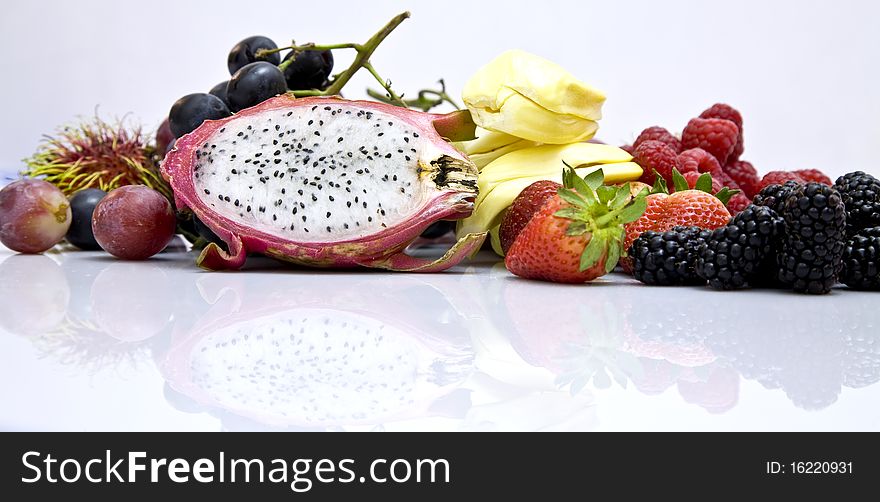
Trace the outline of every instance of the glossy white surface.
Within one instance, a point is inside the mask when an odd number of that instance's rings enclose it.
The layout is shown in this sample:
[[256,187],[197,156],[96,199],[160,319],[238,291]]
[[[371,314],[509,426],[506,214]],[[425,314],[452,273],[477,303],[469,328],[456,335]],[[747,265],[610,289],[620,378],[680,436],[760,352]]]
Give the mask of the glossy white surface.
[[140,263],[118,261],[102,253],[65,251],[27,257],[0,250],[0,430],[706,430],[880,430],[880,317],[878,295],[840,289],[825,297],[809,297],[773,291],[714,292],[703,288],[649,288],[617,273],[591,285],[567,286],[526,281],[513,277],[488,254],[450,272],[430,275],[326,271],[291,268],[268,260],[251,258],[248,270],[236,273],[206,273],[193,266],[194,255],[179,248]]

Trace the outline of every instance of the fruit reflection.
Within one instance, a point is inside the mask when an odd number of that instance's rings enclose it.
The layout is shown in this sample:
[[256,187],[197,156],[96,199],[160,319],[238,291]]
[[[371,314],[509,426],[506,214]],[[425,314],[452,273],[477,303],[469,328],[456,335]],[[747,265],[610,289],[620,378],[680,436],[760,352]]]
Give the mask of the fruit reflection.
[[10,255],[0,265],[0,325],[5,330],[16,334],[30,336],[56,329],[62,324],[71,296],[70,287],[63,271],[56,261],[46,255]]
[[177,300],[170,293],[173,289],[167,274],[161,267],[146,263],[118,262],[110,265],[98,274],[91,289],[91,306],[95,321],[100,330],[121,341],[132,342],[145,340],[161,332],[171,320]]
[[[215,305],[191,330],[176,332],[162,368],[172,390],[229,421],[229,414],[273,427],[325,428],[372,424],[432,414],[431,404],[458,388],[472,371],[472,354],[469,340],[462,330],[437,328],[438,309],[446,310],[447,324],[459,322],[444,302],[423,310],[404,310],[406,282],[390,281],[374,276],[355,286],[331,276],[320,278],[324,287],[306,287],[284,290],[268,288],[255,276],[243,281],[213,275],[202,289],[205,299]],[[432,288],[414,281],[417,296],[431,295]],[[319,278],[302,276],[299,284],[306,286]]]
[[696,404],[712,413],[723,413],[737,406],[741,379],[757,381],[769,389],[781,389],[794,406],[807,410],[822,410],[837,401],[843,387],[860,388],[880,382],[880,336],[876,327],[880,321],[870,293],[835,295],[818,300],[797,298],[803,308],[791,309],[789,301],[781,301],[774,291],[773,302],[760,292],[737,296],[738,308],[734,313],[726,305],[736,293],[700,295],[701,303],[676,302],[674,308],[633,306],[621,287],[609,284],[572,291],[565,288],[545,288],[512,279],[504,284],[504,295],[510,327],[509,340],[517,352],[527,363],[549,369],[557,378],[557,384],[576,392],[589,386],[600,388],[631,383],[640,393],[658,396],[674,386],[685,402]]

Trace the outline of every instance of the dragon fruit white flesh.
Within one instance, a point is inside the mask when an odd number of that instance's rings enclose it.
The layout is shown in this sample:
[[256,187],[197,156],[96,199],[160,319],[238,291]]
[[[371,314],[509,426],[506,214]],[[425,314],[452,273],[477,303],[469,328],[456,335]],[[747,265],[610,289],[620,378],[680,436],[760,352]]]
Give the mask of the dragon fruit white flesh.
[[441,219],[458,219],[470,215],[476,193],[477,167],[447,142],[473,133],[474,126],[467,111],[438,116],[379,103],[331,98],[295,98],[283,94],[222,120],[207,121],[190,134],[180,137],[163,162],[162,172],[173,188],[178,209],[189,208],[227,244],[228,251],[210,243],[199,256],[198,265],[211,270],[241,268],[248,252],[257,252],[299,264],[330,267],[362,266],[411,271],[440,271],[455,265],[478,249],[486,235],[473,233],[462,238],[442,257],[434,261],[405,255],[404,249],[432,223]]

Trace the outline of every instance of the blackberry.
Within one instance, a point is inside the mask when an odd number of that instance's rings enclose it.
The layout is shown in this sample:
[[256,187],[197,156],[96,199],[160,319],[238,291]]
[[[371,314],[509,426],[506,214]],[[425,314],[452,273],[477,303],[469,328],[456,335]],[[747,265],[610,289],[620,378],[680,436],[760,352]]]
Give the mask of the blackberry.
[[630,248],[629,253],[633,260],[634,277],[645,284],[652,285],[670,286],[705,283],[695,274],[694,267],[699,248],[711,232],[697,227],[675,226],[672,230],[664,232],[646,231],[639,235]]
[[848,241],[845,247],[843,261],[844,267],[839,281],[854,289],[871,290],[880,290],[880,225],[860,231]]
[[763,284],[764,278],[768,273],[767,268],[773,263],[776,249],[784,228],[782,219],[770,207],[751,205],[732,219],[728,225],[714,230],[700,251],[696,266],[696,273],[706,280],[712,288],[728,290]]
[[777,184],[768,185],[764,188],[754,197],[753,202],[756,205],[769,207],[774,210],[777,214],[781,214],[786,199],[789,194],[801,184],[794,181],[788,181],[781,185]]
[[817,183],[808,183],[793,190],[786,199],[782,215],[786,225],[786,234],[781,253],[778,258],[778,268],[777,279],[797,292],[815,294],[827,294],[836,282],[842,267],[846,233],[846,216],[844,204],[840,193],[831,187]]
[[846,209],[847,217],[847,233],[851,236],[866,228],[880,226],[880,180],[861,171],[856,171],[839,177],[833,187],[840,192]]

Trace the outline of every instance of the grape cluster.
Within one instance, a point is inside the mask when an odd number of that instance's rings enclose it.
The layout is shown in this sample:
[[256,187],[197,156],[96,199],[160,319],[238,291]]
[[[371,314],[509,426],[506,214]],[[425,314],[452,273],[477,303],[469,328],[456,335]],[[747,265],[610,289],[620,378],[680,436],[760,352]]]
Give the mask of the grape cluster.
[[282,60],[279,52],[259,52],[277,50],[278,46],[270,39],[264,36],[252,36],[239,41],[231,50],[227,59],[227,65],[231,78],[214,86],[208,93],[191,93],[177,100],[169,112],[169,123],[172,134],[175,139],[193,131],[206,120],[222,119],[242,110],[256,105],[272,97],[290,90],[326,89],[329,85],[329,77],[333,67],[333,56],[331,51],[304,50],[300,51],[289,51]]

